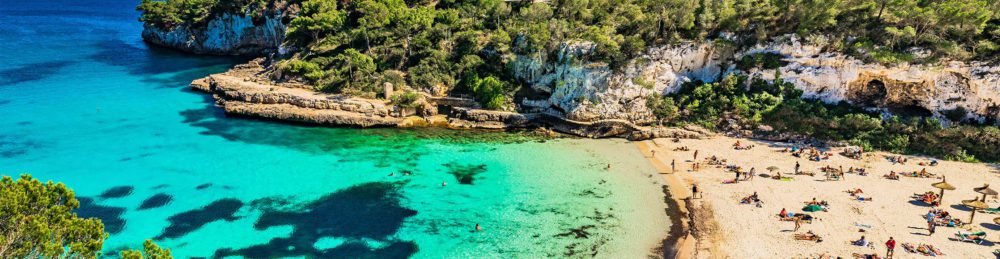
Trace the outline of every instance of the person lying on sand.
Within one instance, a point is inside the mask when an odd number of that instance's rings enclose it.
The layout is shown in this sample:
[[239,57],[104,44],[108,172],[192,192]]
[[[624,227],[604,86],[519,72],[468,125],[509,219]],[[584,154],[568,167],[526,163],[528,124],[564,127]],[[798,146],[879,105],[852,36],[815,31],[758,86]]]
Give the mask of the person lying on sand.
[[867,254],[853,253],[852,256],[856,259],[880,259],[883,257],[879,257],[879,255],[873,253],[871,254]]
[[915,194],[911,197],[918,200],[919,200],[925,203],[933,205],[937,203],[938,196],[939,195],[933,192],[929,191],[922,194]]
[[890,171],[890,173],[886,175],[884,175],[884,177],[890,180],[898,180],[900,179],[899,175],[895,172],[894,171]]
[[794,236],[796,240],[806,240],[811,241],[822,242],[822,238],[818,235],[814,233],[810,231],[804,234],[795,234],[795,236]]
[[854,189],[845,191],[848,193],[852,196],[857,196],[859,194],[863,194],[864,192],[860,188],[856,188]]

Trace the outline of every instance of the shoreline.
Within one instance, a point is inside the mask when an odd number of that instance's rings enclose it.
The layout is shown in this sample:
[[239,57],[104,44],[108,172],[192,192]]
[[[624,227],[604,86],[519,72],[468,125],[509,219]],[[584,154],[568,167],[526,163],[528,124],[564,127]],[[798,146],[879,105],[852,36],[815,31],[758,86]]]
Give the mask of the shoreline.
[[[725,256],[716,254],[719,249],[720,242],[711,236],[711,231],[702,230],[698,225],[717,225],[713,217],[704,213],[704,204],[694,202],[689,191],[689,185],[684,184],[691,179],[685,179],[671,171],[669,167],[660,160],[652,151],[658,149],[656,142],[651,141],[639,141],[635,143],[644,157],[657,171],[664,181],[663,189],[665,194],[665,201],[668,207],[666,213],[671,220],[671,224],[668,237],[664,239],[661,250],[665,258],[681,259],[710,257],[720,258]],[[706,249],[697,249],[700,247],[707,247],[707,252]],[[651,142],[654,146],[650,148]]]
[[[680,232],[673,230],[664,242],[663,252],[665,258],[852,258],[856,255],[872,254],[885,255],[884,243],[890,236],[897,240],[896,258],[923,257],[918,253],[907,253],[902,247],[903,243],[932,245],[941,250],[946,257],[965,258],[995,258],[992,254],[1000,226],[992,221],[997,215],[976,212],[973,222],[962,227],[938,227],[936,234],[927,235],[926,220],[920,217],[933,207],[912,199],[910,195],[932,191],[939,192],[930,185],[945,180],[959,189],[945,192],[942,208],[952,214],[955,219],[967,221],[971,212],[960,201],[983,196],[973,191],[974,187],[1000,184],[1000,165],[985,163],[966,163],[940,160],[937,166],[919,165],[934,160],[933,158],[870,151],[857,160],[840,155],[841,148],[830,148],[831,158],[817,162],[795,157],[781,150],[793,144],[722,136],[714,136],[703,139],[684,139],[675,143],[666,138],[635,142],[643,155],[660,173],[668,190],[668,209],[680,215]],[[775,215],[784,208],[799,214],[802,203],[814,197],[830,203],[828,211],[813,212],[817,222],[802,225],[801,230],[795,231],[790,221],[780,221]],[[769,173],[765,168],[776,166],[778,172],[791,177],[788,182],[759,177],[734,183],[725,183],[734,178],[734,173],[720,166],[707,164],[705,159],[713,156],[728,160],[722,164],[757,169],[757,173]],[[848,173],[842,180],[826,180],[818,168],[827,167],[864,168],[868,174],[864,176]],[[988,243],[981,245],[954,240],[955,232],[960,231],[986,231]],[[925,178],[903,177],[899,180],[890,180],[882,176],[891,172],[916,172],[923,168],[940,177]],[[759,207],[740,203],[740,198],[759,192],[763,204]],[[795,240],[794,234],[815,232],[823,238],[823,242]],[[862,188],[865,196],[875,200],[861,202],[844,191]],[[851,241],[863,235],[874,245],[870,248],[850,245]],[[698,150],[702,170],[691,172],[692,152]],[[818,172],[813,176],[792,174],[791,170],[796,162],[801,163],[803,172]],[[691,184],[697,184],[702,198],[689,200]],[[991,209],[1000,205],[1000,199],[990,195],[985,201]],[[887,158],[901,156],[910,160],[905,164],[891,163]],[[732,144],[737,141],[754,147],[750,149],[734,149]],[[677,173],[670,172],[669,162],[676,159]],[[673,151],[678,147],[689,147],[690,151]],[[652,150],[656,150],[656,157],[651,157]]]
[[[374,127],[438,127],[457,130],[468,129],[508,130],[521,129],[542,129],[580,137],[595,138],[622,137],[631,140],[644,140],[654,138],[699,138],[709,134],[707,130],[695,127],[673,128],[638,125],[626,120],[613,119],[590,121],[573,121],[562,115],[543,112],[525,113],[480,109],[474,100],[469,99],[423,95],[409,107],[403,107],[384,99],[374,99],[318,92],[303,84],[274,82],[262,75],[267,71],[261,58],[238,65],[225,72],[211,75],[192,81],[189,88],[196,91],[211,94],[217,106],[223,109],[226,114],[322,126],[367,128]],[[392,93],[391,86],[387,86],[386,93]]]

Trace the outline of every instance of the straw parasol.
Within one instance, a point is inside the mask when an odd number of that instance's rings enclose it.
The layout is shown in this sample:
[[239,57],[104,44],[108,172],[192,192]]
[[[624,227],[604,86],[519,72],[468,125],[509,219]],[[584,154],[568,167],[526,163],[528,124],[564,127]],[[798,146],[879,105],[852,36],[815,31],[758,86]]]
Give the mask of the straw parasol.
[[988,205],[984,202],[978,199],[974,199],[972,200],[968,200],[962,201],[962,204],[968,207],[972,208],[972,210],[970,218],[969,223],[972,223],[974,218],[975,212],[980,209],[983,209],[988,208]]
[[998,218],[994,218],[993,221],[995,224],[1000,225],[1000,217],[996,217]]
[[946,190],[954,190],[957,188],[947,183],[945,178],[943,177],[942,176],[942,181],[937,183],[932,184],[932,188],[933,187],[940,189],[939,200],[938,199],[939,204],[943,203],[943,192]]
[[779,168],[775,166],[770,166],[765,169],[773,173],[775,171],[779,170]]
[[989,184],[984,184],[984,186],[975,188],[974,189],[975,192],[983,194],[983,200],[985,200],[986,196],[989,195],[998,195],[998,192],[990,188],[989,189]]

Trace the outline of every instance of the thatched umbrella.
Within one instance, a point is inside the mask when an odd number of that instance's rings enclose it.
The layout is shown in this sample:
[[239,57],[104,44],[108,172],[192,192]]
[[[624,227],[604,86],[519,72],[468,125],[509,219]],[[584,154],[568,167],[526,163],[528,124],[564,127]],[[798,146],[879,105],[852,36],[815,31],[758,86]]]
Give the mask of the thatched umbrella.
[[932,184],[932,186],[941,190],[939,196],[939,201],[938,199],[939,204],[943,204],[943,192],[946,190],[954,190],[957,188],[947,183],[945,178],[943,177],[942,176],[942,181],[937,183]]
[[986,196],[989,195],[998,195],[998,192],[990,188],[989,189],[989,184],[984,184],[984,186],[975,188],[974,189],[975,192],[983,194],[983,200],[985,201]]
[[775,171],[779,170],[779,168],[775,166],[770,166],[765,169],[773,173]]
[[978,199],[974,199],[972,200],[968,200],[962,201],[962,204],[973,209],[972,210],[970,217],[969,223],[971,224],[973,221],[976,210],[988,208],[988,205],[984,202]]
[[994,218],[993,221],[995,224],[1000,225],[1000,217],[996,217],[998,218]]

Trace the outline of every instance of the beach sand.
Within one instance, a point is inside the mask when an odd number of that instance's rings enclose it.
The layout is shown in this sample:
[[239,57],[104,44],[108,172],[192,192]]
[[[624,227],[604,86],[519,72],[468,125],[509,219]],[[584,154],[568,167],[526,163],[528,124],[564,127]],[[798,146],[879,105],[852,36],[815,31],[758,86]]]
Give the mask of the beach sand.
[[[932,208],[928,205],[910,198],[914,194],[940,190],[930,186],[942,179],[903,177],[896,181],[882,177],[890,171],[911,172],[926,168],[928,172],[941,176],[958,189],[945,192],[942,207],[955,217],[967,222],[971,212],[959,202],[981,196],[972,189],[987,183],[1000,189],[1000,166],[993,164],[942,161],[936,166],[919,166],[918,162],[930,162],[929,158],[911,156],[905,165],[891,163],[886,157],[894,154],[869,151],[860,161],[839,155],[840,148],[829,149],[834,154],[830,159],[816,162],[779,152],[790,144],[715,136],[709,139],[695,140],[684,139],[676,143],[669,139],[637,142],[640,149],[662,174],[675,201],[682,206],[683,235],[673,249],[677,258],[815,258],[823,256],[851,258],[853,253],[875,253],[885,257],[885,243],[890,236],[897,240],[896,258],[922,258],[922,254],[905,252],[902,243],[929,244],[939,248],[946,258],[995,258],[991,251],[1000,248],[992,243],[1000,241],[1000,226],[993,223],[995,215],[977,212],[972,228],[987,232],[987,241],[980,245],[952,240],[959,228],[938,226],[935,234],[928,236],[926,220],[922,217]],[[746,170],[755,167],[757,174],[772,174],[765,169],[775,165],[784,176],[793,176],[793,181],[782,181],[756,176],[751,180],[727,185],[722,181],[734,179],[735,173],[707,163],[705,159],[714,155]],[[818,218],[810,224],[804,224],[794,233],[794,222],[779,220],[776,215],[784,208],[797,213],[813,198],[830,203],[829,211],[809,213]],[[828,165],[837,168],[864,167],[868,176],[848,174],[841,181],[826,181],[820,168]],[[794,240],[794,234],[811,231],[823,237],[823,242]],[[756,191],[763,202],[761,209],[738,201]],[[862,189],[866,197],[872,197],[874,201],[860,202],[845,191],[854,188]],[[854,246],[848,242],[859,239],[863,235],[874,244],[874,248]],[[815,172],[816,176],[792,175],[795,162],[800,162],[802,171]],[[699,150],[700,171],[691,171],[694,150]],[[704,198],[691,199],[691,184],[697,184]],[[735,150],[732,145],[738,140],[747,145],[756,145],[750,150]],[[997,197],[990,196],[986,200],[990,207],[998,207]],[[676,161],[677,173],[671,173],[670,161]],[[684,145],[691,151],[672,151]]]

